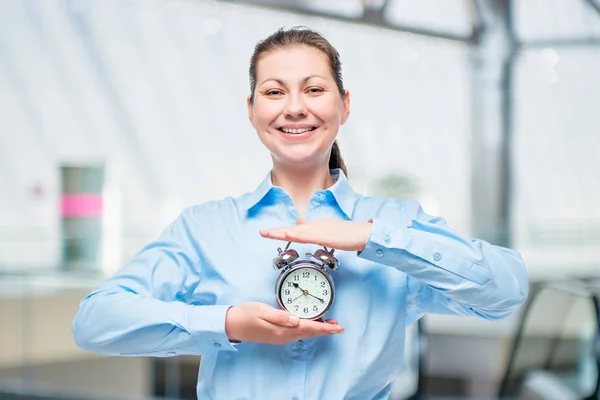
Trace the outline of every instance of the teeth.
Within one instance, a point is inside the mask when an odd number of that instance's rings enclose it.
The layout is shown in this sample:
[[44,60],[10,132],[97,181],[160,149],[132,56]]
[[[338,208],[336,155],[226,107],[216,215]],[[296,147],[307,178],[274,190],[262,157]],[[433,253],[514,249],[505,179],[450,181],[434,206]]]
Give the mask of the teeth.
[[294,129],[286,128],[281,128],[281,130],[285,133],[299,134],[313,130],[313,128],[309,127],[307,128]]

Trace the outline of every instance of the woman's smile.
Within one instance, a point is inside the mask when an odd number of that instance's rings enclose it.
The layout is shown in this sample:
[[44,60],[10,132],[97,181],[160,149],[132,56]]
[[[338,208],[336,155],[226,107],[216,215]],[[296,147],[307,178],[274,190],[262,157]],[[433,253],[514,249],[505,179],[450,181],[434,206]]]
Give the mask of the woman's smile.
[[318,129],[318,127],[304,124],[305,125],[286,125],[276,128],[282,138],[283,137],[285,140],[296,141],[306,140],[314,135]]

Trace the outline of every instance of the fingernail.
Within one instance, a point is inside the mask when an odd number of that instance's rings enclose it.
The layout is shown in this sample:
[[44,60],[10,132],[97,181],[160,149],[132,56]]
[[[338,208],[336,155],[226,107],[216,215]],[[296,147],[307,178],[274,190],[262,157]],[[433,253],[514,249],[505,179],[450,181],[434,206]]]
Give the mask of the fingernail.
[[290,315],[289,318],[289,323],[292,325],[297,325],[299,322],[299,317],[295,315]]
[[337,331],[338,333],[342,333],[344,332],[344,328],[342,327],[338,327]]

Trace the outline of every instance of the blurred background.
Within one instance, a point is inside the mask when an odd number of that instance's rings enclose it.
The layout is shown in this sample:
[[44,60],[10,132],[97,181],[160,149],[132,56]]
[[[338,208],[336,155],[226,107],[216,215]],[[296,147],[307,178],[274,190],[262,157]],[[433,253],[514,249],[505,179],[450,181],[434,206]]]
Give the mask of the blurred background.
[[75,348],[70,328],[80,300],[104,277],[114,272],[186,207],[254,190],[271,166],[270,156],[247,121],[248,65],[255,43],[282,26],[306,25],[324,34],[341,53],[345,86],[352,92],[352,114],[338,138],[354,189],[363,194],[418,199],[428,213],[442,216],[462,235],[481,238],[519,250],[527,264],[532,287],[528,304],[506,320],[492,322],[466,317],[429,315],[410,328],[403,371],[392,386],[392,399],[424,398],[599,399],[600,336],[598,332],[600,281],[600,1],[596,0],[118,0],[0,0],[0,399],[194,399],[199,357],[177,357],[165,359],[99,357]]

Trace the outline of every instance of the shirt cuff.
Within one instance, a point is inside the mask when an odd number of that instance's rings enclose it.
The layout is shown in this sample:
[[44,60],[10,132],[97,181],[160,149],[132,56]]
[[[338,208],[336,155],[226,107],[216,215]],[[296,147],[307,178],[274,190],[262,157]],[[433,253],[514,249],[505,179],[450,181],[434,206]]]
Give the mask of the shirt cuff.
[[370,236],[363,250],[357,252],[357,256],[370,261],[379,263],[390,266],[396,266],[400,260],[408,239],[408,235],[407,228],[398,229],[396,228],[393,232],[389,229],[387,229],[384,222],[377,218],[372,218],[372,228]]
[[225,332],[225,321],[227,310],[232,306],[226,305],[199,305],[197,306],[192,306],[189,325],[189,330],[194,340],[198,345],[201,354],[204,354],[215,351],[238,351],[228,338]]

